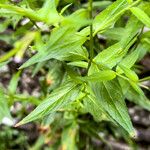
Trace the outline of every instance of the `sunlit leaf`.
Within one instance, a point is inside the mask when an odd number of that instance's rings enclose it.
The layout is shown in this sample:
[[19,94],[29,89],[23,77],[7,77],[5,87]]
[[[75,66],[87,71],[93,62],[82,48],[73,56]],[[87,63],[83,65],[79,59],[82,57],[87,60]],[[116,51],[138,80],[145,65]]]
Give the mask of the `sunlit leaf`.
[[129,9],[131,10],[131,12],[144,24],[148,27],[150,28],[150,18],[144,11],[137,7],[133,7]]

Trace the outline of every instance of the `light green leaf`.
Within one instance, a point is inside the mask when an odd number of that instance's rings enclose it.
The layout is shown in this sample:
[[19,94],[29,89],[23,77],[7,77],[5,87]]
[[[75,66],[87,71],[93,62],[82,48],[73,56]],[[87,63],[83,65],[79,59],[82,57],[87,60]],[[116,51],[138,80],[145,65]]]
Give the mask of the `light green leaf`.
[[31,19],[32,20],[34,20],[41,21],[39,17],[38,17],[36,13],[35,15],[35,12],[31,9],[23,8],[13,5],[9,5],[11,4],[7,5],[9,4],[0,4],[0,8],[4,8],[2,9],[6,14],[8,12],[10,15],[11,13],[17,15],[25,16]]
[[4,92],[1,86],[0,88],[0,124],[5,116],[6,117],[7,117],[11,119],[11,118],[8,105],[7,103],[7,99],[5,97]]
[[129,9],[131,10],[131,12],[144,24],[148,27],[150,28],[150,18],[144,11],[137,7],[133,7]]
[[133,81],[137,82],[139,79],[136,73],[130,69],[126,67],[123,65],[119,65],[119,66],[123,71],[127,77]]
[[[103,9],[107,7],[111,4],[113,3],[110,1],[94,1],[93,4],[93,10],[94,8]],[[83,4],[83,7],[88,7],[88,3],[84,3],[86,4]]]
[[17,87],[20,76],[21,72],[21,70],[19,71],[13,75],[8,86],[8,90],[10,94],[15,94]]
[[110,39],[120,41],[124,35],[125,33],[125,29],[121,27],[116,28],[118,27],[114,28],[111,28],[105,31],[102,35],[103,35],[108,39]]
[[122,60],[123,56],[125,56],[125,55],[130,47],[131,47],[136,40],[137,34],[142,26],[140,22],[134,17],[132,16],[129,20],[124,30],[124,34],[120,40],[120,41],[104,50],[97,55],[94,59],[95,63],[100,64],[102,64],[110,68],[114,67],[118,62]]
[[[134,51],[127,55],[126,56],[119,64],[126,67],[126,68],[130,69],[135,63],[138,59],[139,57],[140,52],[143,48],[143,47],[141,44],[139,45],[138,46]],[[118,66],[116,70],[117,70],[118,73],[122,73],[122,71],[119,66]]]
[[0,62],[1,62],[5,61],[9,59],[16,54],[16,61],[18,61],[22,58],[25,51],[31,42],[33,41],[36,34],[35,32],[29,32],[31,33],[27,33],[24,37],[19,40],[14,44],[14,48],[7,53],[1,56],[0,57]]
[[73,61],[75,62],[66,63],[69,65],[75,66],[83,68],[87,68],[88,67],[88,63],[83,61]]
[[99,82],[111,80],[115,78],[116,77],[116,73],[114,71],[110,70],[103,70],[105,71],[101,71],[88,75],[90,76],[80,77],[78,78],[81,79],[83,81],[89,82],[92,81]]
[[90,22],[88,18],[88,11],[85,9],[80,9],[76,11],[70,15],[69,16],[65,16],[61,23],[62,26],[70,26],[76,29],[77,30],[78,30],[82,27],[88,25]]
[[45,2],[44,5],[40,10],[36,11],[33,10],[29,8],[24,8],[8,4],[0,4],[0,7],[3,8],[3,11],[7,10],[9,14],[14,13],[17,15],[19,15],[27,17],[34,21],[40,21],[44,22],[48,24],[54,24],[60,21],[61,17],[58,13],[56,9],[55,0],[49,0]]
[[126,0],[118,0],[112,4],[99,14],[96,16],[93,22],[94,34],[95,34],[99,31],[101,31],[113,25],[118,18],[124,13],[125,9],[128,5],[126,4],[128,4]]
[[60,21],[61,17],[58,13],[56,9],[56,7],[55,0],[47,0],[49,1],[45,1],[44,5],[40,10],[36,12],[38,16],[42,21],[47,23],[50,24],[54,24]]
[[[137,39],[138,34],[140,30],[143,26],[143,24],[133,15],[131,15],[131,16],[127,23],[125,27],[124,35],[123,35],[121,40],[120,43],[123,48],[126,48],[127,46],[127,45],[131,46]],[[128,43],[133,43],[131,44]]]
[[24,68],[36,63],[39,62],[45,61],[54,58],[60,60],[64,60],[71,52],[80,51],[82,51],[81,45],[85,42],[86,38],[86,37],[81,36],[77,34],[73,28],[63,27],[61,27],[57,29],[56,28],[54,29],[47,44],[43,46],[43,50],[41,51],[37,51],[39,52],[32,57],[20,67],[23,68]]
[[141,94],[141,89],[137,83],[133,81],[129,80],[129,82],[130,84],[137,93]]
[[95,57],[93,61],[97,64],[101,64],[105,65],[110,68],[111,68],[117,64],[121,59],[122,57],[125,53],[122,48],[119,42],[109,47],[101,52]]
[[[75,98],[78,94],[78,91],[77,93],[75,87],[77,86],[74,82],[70,81],[65,84],[61,86],[53,92],[34,110],[26,117],[20,122],[16,125],[16,126],[24,124],[41,118],[49,114],[53,113],[64,106],[65,105],[72,101],[72,99],[75,100]],[[78,89],[79,91],[79,88]]]

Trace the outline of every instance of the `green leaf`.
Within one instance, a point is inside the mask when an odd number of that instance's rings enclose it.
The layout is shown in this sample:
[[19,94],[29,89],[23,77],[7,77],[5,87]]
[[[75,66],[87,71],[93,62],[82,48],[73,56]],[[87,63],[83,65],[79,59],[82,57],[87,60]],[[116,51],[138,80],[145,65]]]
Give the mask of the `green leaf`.
[[20,76],[21,72],[21,70],[19,71],[13,75],[8,86],[8,90],[10,94],[15,94],[17,87]]
[[125,56],[125,55],[130,47],[131,47],[136,40],[137,34],[142,26],[140,22],[134,17],[132,16],[129,20],[124,30],[124,34],[120,40],[120,41],[115,44],[111,46],[106,49],[105,49],[96,56],[93,61],[98,64],[102,64],[110,68],[114,67],[117,63],[121,61],[123,56]]
[[83,68],[87,68],[88,67],[88,63],[83,61],[73,61],[75,62],[66,63],[69,65],[75,66]]
[[131,10],[131,12],[144,24],[148,27],[150,28],[150,18],[144,11],[137,7],[133,7],[129,9]]
[[16,59],[19,60],[22,58],[25,51],[29,45],[33,40],[36,34],[35,32],[31,32],[29,33],[28,33],[22,38],[14,44],[14,48],[7,53],[1,56],[0,57],[0,62],[1,62],[5,61],[9,59],[16,54]]
[[100,105],[99,101],[92,95],[88,95],[87,97],[83,99],[84,109],[85,111],[90,113],[93,117],[95,121],[110,120],[111,120],[111,119],[108,114],[104,111]]
[[107,30],[103,33],[101,34],[103,35],[108,39],[110,39],[120,41],[124,35],[125,33],[125,29],[121,27],[117,27],[115,28],[111,28]]
[[108,81],[101,83],[92,83],[91,81],[91,87],[96,97],[99,101],[99,102],[102,107],[111,117],[114,120],[121,126],[132,136],[134,136],[134,129],[131,122],[130,118],[128,114],[127,108],[125,104],[124,98],[122,93],[121,88],[118,83],[117,80],[111,80],[113,81]]
[[130,4],[133,3],[133,0],[128,0],[126,1]]
[[125,53],[122,48],[119,42],[109,47],[101,52],[95,57],[93,61],[97,64],[101,64],[105,65],[110,68],[111,68],[117,64],[121,59],[122,57]]
[[110,70],[103,70],[105,71],[101,71],[91,74],[88,76],[83,77],[79,77],[79,79],[83,80],[81,81],[87,81],[85,82],[89,81],[88,82],[92,81],[99,82],[111,80],[115,78],[116,77],[116,73],[114,71]]
[[88,20],[88,11],[85,9],[80,9],[76,11],[75,12],[68,16],[65,16],[61,23],[62,26],[70,26],[76,29],[77,30],[78,30],[82,27],[87,25],[91,22]]
[[[144,47],[140,44],[141,45],[137,45],[139,46],[133,51],[129,54],[127,55],[126,56],[119,64],[120,65],[124,66],[129,69],[133,66],[138,59],[139,57],[140,52],[143,48]],[[118,73],[122,73],[122,71],[119,66],[118,66],[116,70],[117,70]]]
[[[105,8],[111,4],[113,3],[110,1],[94,1],[93,4],[93,9],[96,8],[100,9],[104,9]],[[86,4],[83,4],[83,7],[88,7],[88,3],[84,3]]]
[[4,4],[0,4],[0,7],[7,11],[8,11],[9,14],[14,13],[17,15],[19,15],[27,17],[34,21],[40,21],[44,22],[48,24],[54,24],[60,21],[61,17],[58,13],[56,9],[55,0],[49,0],[45,2],[43,7],[40,10],[36,11],[33,10],[29,8],[24,8],[12,5],[8,4],[10,5]]
[[34,20],[41,21],[39,17],[38,19],[37,13],[36,15],[35,12],[31,9],[23,8],[16,6],[12,5],[8,4],[10,5],[6,4],[0,4],[0,8],[4,8],[2,10],[6,12],[7,14],[7,10],[9,14],[12,13],[16,15],[26,16],[27,17],[31,19],[32,20]]
[[61,142],[62,148],[60,149],[65,150],[76,150],[78,149],[77,146],[76,142],[77,138],[78,128],[79,128],[77,123],[74,121],[73,120],[72,124],[64,128],[62,133]]
[[9,108],[7,103],[7,99],[5,97],[4,92],[1,86],[0,88],[0,123],[1,123],[4,117],[9,117],[7,118],[11,119],[11,114],[10,116]]
[[[39,119],[49,114],[53,113],[64,106],[65,105],[72,101],[72,99],[75,100],[75,98],[78,94],[79,91],[77,92],[75,88],[77,86],[74,82],[70,81],[65,84],[61,86],[53,92],[34,110],[26,117],[20,122],[16,125],[16,126],[28,123],[29,122]],[[79,88],[77,89],[79,90]]]
[[123,35],[121,40],[120,43],[123,48],[126,48],[129,44],[129,46],[133,46],[132,45],[137,39],[137,38],[139,31],[143,26],[143,24],[133,15],[131,15],[131,16],[127,23],[125,27],[124,35]]
[[43,46],[43,50],[42,51],[38,51],[38,53],[36,54],[21,66],[21,68],[24,68],[36,63],[39,62],[45,61],[54,58],[60,60],[65,60],[66,56],[67,58],[71,52],[80,51],[82,51],[81,45],[85,42],[86,38],[86,37],[81,36],[77,34],[73,28],[65,27],[61,27],[59,28],[55,28],[51,34],[50,38],[47,44]]
[[149,111],[150,111],[150,100],[145,96],[143,90],[142,92],[142,89],[140,93],[137,93],[131,86],[128,90],[127,95],[126,93],[126,98],[130,101],[136,104]]
[[55,0],[47,0],[49,1],[45,1],[44,5],[40,10],[36,12],[39,17],[39,19],[40,17],[42,21],[47,23],[48,24],[54,24],[60,21],[61,18],[56,9],[56,7]]
[[127,77],[133,81],[137,82],[139,79],[136,73],[128,68],[122,65],[119,65],[119,66],[123,71]]
[[128,5],[126,4],[128,4],[126,0],[118,0],[112,4],[103,11],[98,14],[95,18],[93,22],[94,34],[95,34],[99,31],[101,31],[113,25],[118,18],[124,13],[125,9]]
[[119,82],[121,86],[123,92],[127,100],[128,100],[140,106],[145,109],[150,111],[150,101],[145,95],[144,93],[140,88],[138,92],[128,83],[128,81],[121,78],[119,78]]
[[129,80],[129,82],[130,84],[137,93],[141,94],[141,89],[138,84],[139,83],[137,83],[133,81]]

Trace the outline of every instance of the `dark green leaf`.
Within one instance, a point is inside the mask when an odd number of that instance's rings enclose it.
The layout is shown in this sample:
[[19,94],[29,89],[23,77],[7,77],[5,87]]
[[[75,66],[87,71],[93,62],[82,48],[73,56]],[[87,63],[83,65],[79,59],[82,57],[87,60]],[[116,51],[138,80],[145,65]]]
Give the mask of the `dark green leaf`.
[[134,129],[131,122],[130,118],[128,114],[127,108],[125,104],[124,98],[122,93],[121,88],[118,83],[117,80],[112,80],[114,81],[109,81],[101,83],[92,83],[91,81],[91,87],[97,99],[98,99],[101,106],[112,118],[114,120],[121,126],[132,136],[136,135],[135,134]]

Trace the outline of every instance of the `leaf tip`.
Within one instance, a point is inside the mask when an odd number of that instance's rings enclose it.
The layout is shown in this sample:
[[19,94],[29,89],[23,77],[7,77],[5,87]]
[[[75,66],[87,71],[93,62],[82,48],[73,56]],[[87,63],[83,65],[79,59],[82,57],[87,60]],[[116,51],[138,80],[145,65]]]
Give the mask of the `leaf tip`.
[[23,122],[18,122],[18,123],[13,126],[16,127],[23,125]]
[[135,130],[131,132],[130,135],[131,137],[135,139],[136,137],[137,139],[137,134],[136,130]]

